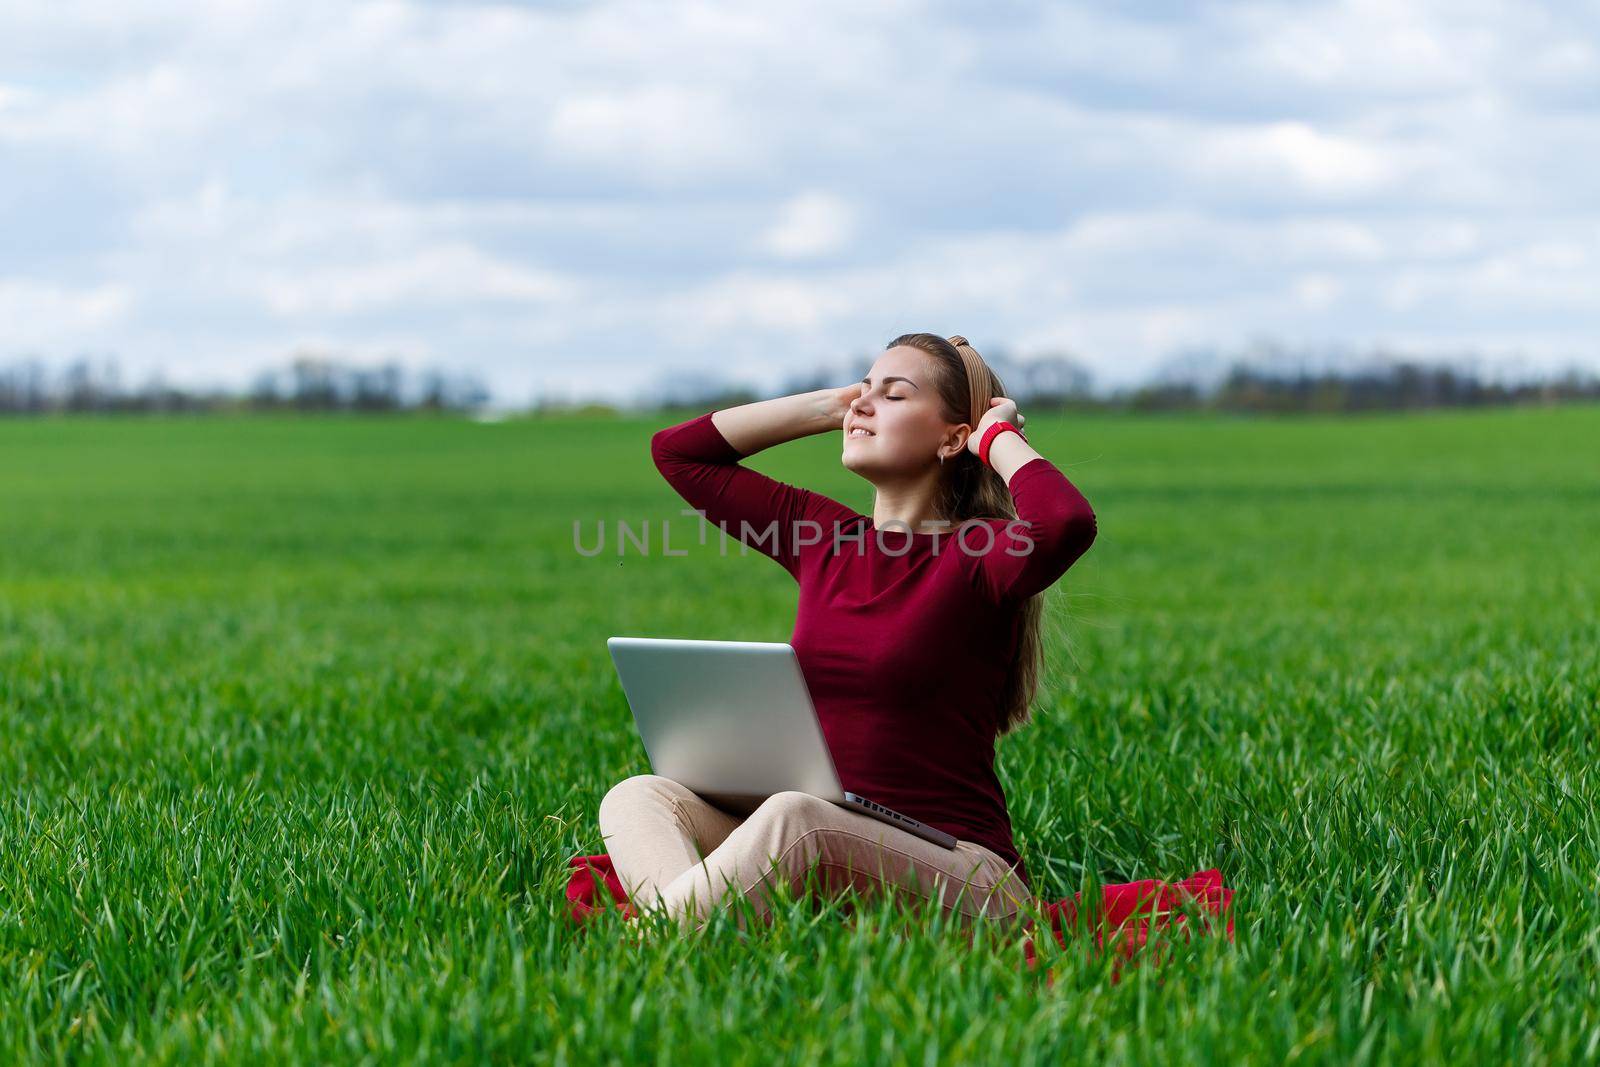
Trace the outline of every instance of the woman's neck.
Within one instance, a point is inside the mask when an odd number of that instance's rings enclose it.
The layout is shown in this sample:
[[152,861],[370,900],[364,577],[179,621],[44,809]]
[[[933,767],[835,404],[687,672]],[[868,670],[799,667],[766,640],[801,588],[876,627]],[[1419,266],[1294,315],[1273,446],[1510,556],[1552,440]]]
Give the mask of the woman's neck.
[[938,483],[936,474],[913,482],[876,486],[873,513],[874,528],[882,529],[889,524],[906,527],[915,532],[933,532],[939,527],[930,525],[940,521],[936,505]]

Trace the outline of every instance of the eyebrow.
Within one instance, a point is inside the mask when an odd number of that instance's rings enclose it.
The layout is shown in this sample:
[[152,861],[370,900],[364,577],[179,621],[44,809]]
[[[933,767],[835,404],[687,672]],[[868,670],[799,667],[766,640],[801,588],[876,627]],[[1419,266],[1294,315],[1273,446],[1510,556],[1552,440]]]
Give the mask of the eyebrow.
[[[886,385],[892,382],[903,381],[920,390],[916,383],[907,377],[899,376],[885,376],[882,380],[883,384]],[[870,386],[872,384],[870,377],[864,377],[861,381]]]

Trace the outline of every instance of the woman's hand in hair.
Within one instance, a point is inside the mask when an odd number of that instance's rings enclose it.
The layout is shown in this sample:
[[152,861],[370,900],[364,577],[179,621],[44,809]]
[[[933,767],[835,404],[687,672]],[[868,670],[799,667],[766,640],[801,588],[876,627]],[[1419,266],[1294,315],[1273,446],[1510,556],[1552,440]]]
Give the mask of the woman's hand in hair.
[[990,400],[990,408],[980,419],[977,425],[969,435],[967,441],[967,449],[975,455],[979,455],[979,448],[984,434],[992,424],[1002,421],[1008,422],[1020,429],[1024,427],[1025,417],[1020,414],[1015,401],[1005,397],[995,397]]
[[845,418],[849,412],[851,403],[861,395],[865,388],[863,382],[855,382],[843,387],[825,391],[824,408],[833,428],[841,428]]

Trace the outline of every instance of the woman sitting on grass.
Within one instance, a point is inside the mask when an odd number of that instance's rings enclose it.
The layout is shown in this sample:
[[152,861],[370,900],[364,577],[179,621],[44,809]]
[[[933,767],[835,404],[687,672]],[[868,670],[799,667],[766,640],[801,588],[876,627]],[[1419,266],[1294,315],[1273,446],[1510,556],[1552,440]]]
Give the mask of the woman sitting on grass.
[[[994,766],[995,737],[1027,722],[1040,670],[1042,595],[1088,548],[1096,535],[1096,517],[1080,491],[1021,436],[1022,419],[994,373],[964,338],[918,333],[895,338],[860,383],[716,410],[654,434],[651,455],[665,479],[705,518],[781,563],[800,584],[792,641],[843,787],[959,838],[953,850],[806,793],[777,792],[746,818],[727,813],[670,779],[648,774],[627,778],[608,791],[599,808],[600,829],[618,876],[635,906],[699,925],[736,893],[763,915],[779,881],[795,892],[818,878],[828,892],[912,892],[962,915],[1017,919],[1032,896]],[[804,436],[842,430],[842,464],[876,488],[870,519],[825,496],[772,479],[738,463],[746,455]]]

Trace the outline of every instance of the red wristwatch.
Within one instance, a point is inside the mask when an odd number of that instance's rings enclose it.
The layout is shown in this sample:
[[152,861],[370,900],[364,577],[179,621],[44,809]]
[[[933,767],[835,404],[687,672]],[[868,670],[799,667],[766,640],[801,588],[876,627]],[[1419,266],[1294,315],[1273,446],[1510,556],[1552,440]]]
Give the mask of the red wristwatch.
[[992,424],[985,432],[979,442],[978,454],[981,462],[989,466],[988,456],[993,439],[999,434],[1007,431],[1014,432],[1026,442],[1027,438],[1019,428],[1007,421],[1002,420]]

